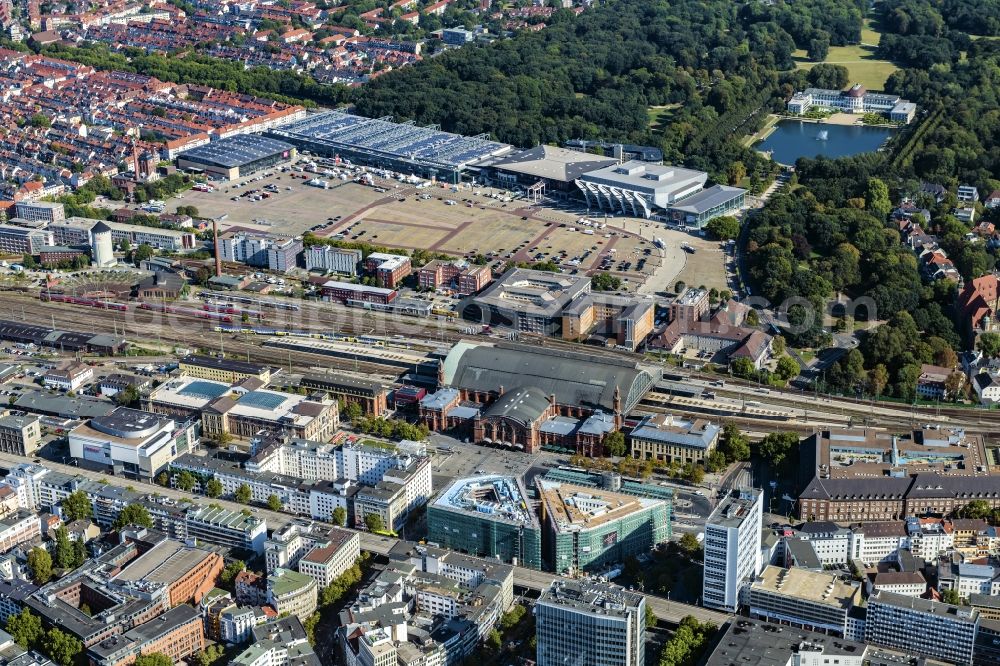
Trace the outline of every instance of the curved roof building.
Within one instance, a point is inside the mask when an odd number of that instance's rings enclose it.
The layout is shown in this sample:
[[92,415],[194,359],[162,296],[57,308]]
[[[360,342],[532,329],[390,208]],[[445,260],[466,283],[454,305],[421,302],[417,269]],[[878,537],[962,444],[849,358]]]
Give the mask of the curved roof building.
[[[614,413],[617,407],[623,413],[633,410],[657,380],[655,368],[648,369],[626,359],[572,351],[557,351],[507,343],[480,344],[461,341],[455,345],[442,363],[440,384],[468,391],[503,393],[517,389],[534,389],[521,397],[529,403],[537,402],[537,396],[554,396],[557,404]],[[620,391],[621,404],[616,406],[615,391]]]

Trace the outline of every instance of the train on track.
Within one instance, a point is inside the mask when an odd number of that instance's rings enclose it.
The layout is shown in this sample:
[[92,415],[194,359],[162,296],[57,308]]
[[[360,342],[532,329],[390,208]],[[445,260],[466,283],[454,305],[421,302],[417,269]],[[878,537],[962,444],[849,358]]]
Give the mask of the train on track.
[[137,308],[150,311],[168,313],[194,317],[204,319],[211,319],[223,322],[229,323],[233,322],[233,316],[229,314],[168,305],[156,303],[144,303],[137,304]]
[[128,311],[130,306],[126,303],[122,303],[113,301],[90,298],[84,298],[62,293],[56,293],[44,291],[39,294],[39,300],[43,302],[55,302],[86,306],[101,309],[119,311]]
[[241,316],[245,315],[253,319],[262,320],[263,316],[261,312],[257,310],[249,310],[230,305],[210,303],[207,303],[202,306],[203,311],[212,312]]
[[219,325],[212,329],[217,332],[237,334],[271,336],[280,337],[295,337],[315,339],[350,344],[357,344],[375,347],[394,347],[403,348],[408,347],[404,341],[391,338],[385,338],[380,336],[354,335],[331,332],[327,333],[311,331],[277,329],[265,327],[232,325],[233,326]]
[[298,304],[266,299],[259,299],[241,295],[202,291],[196,295],[204,301],[213,302],[223,301],[231,303],[236,303],[264,309],[270,309],[292,311],[297,311],[301,309]]

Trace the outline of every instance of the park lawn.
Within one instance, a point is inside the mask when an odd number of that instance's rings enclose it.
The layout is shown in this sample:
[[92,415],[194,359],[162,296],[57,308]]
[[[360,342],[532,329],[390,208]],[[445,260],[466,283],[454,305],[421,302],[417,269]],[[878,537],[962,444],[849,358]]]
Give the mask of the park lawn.
[[861,31],[861,43],[866,45],[877,46],[880,40],[881,32],[874,28],[872,19],[865,19],[863,23],[863,27]]
[[647,112],[650,130],[655,131],[663,131],[670,119],[674,110],[680,107],[680,104],[668,104],[670,105],[652,106],[648,107]]
[[[825,63],[842,65],[848,68],[850,81],[860,83],[870,90],[883,90],[887,78],[899,68],[891,62],[877,59],[874,54],[874,47],[861,45],[853,45],[840,47],[831,47]],[[811,69],[816,63],[809,61],[804,50],[796,50],[793,54],[797,69]]]

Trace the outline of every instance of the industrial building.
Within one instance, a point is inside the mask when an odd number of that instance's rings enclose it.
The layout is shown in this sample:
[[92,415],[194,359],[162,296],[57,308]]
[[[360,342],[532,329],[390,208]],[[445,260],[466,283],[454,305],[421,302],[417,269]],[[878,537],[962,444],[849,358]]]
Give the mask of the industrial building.
[[523,483],[516,478],[494,475],[459,479],[446,489],[427,508],[428,539],[439,546],[481,557],[496,558],[504,562],[539,570],[542,566],[540,525],[530,506]]
[[111,335],[60,330],[7,320],[0,320],[0,339],[23,344],[33,344],[40,347],[66,352],[86,351],[100,354],[113,355],[123,352],[126,346],[125,338]]
[[466,137],[428,127],[420,127],[410,123],[395,123],[388,118],[372,119],[336,110],[313,114],[301,120],[270,130],[271,135],[314,153],[340,157],[357,163],[454,183],[459,182],[466,173],[485,160],[506,155],[513,150],[512,146],[490,140],[486,135]]
[[646,601],[644,596],[607,583],[568,581],[557,581],[541,595],[535,604],[537,631],[537,666],[565,666],[571,664],[611,666],[645,666],[645,629]]
[[618,159],[555,146],[540,145],[533,148],[516,153],[494,162],[489,166],[490,179],[498,185],[509,189],[520,188],[526,191],[529,197],[536,200],[549,194],[564,195],[576,191],[575,181],[584,174],[618,163]]
[[538,478],[535,483],[540,499],[544,558],[549,568],[559,574],[575,574],[585,571],[595,573],[627,559],[648,552],[658,544],[669,540],[671,532],[670,521],[671,504],[666,501]]
[[248,378],[254,378],[263,383],[269,382],[271,375],[271,368],[265,365],[230,359],[221,359],[213,356],[193,355],[188,355],[179,360],[179,368],[182,374],[203,379],[233,383],[240,382]]
[[202,171],[210,177],[225,180],[234,180],[294,159],[297,151],[294,146],[286,142],[254,134],[240,134],[215,141],[184,152],[177,157],[177,169],[194,169]]

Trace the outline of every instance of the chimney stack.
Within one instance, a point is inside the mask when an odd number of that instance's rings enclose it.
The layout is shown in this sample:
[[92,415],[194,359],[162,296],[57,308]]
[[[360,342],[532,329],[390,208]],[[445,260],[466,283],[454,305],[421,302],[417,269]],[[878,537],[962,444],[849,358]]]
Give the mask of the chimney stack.
[[218,235],[217,219],[213,219],[212,223],[213,225],[213,237],[215,260],[215,277],[221,277],[222,273],[220,249]]

